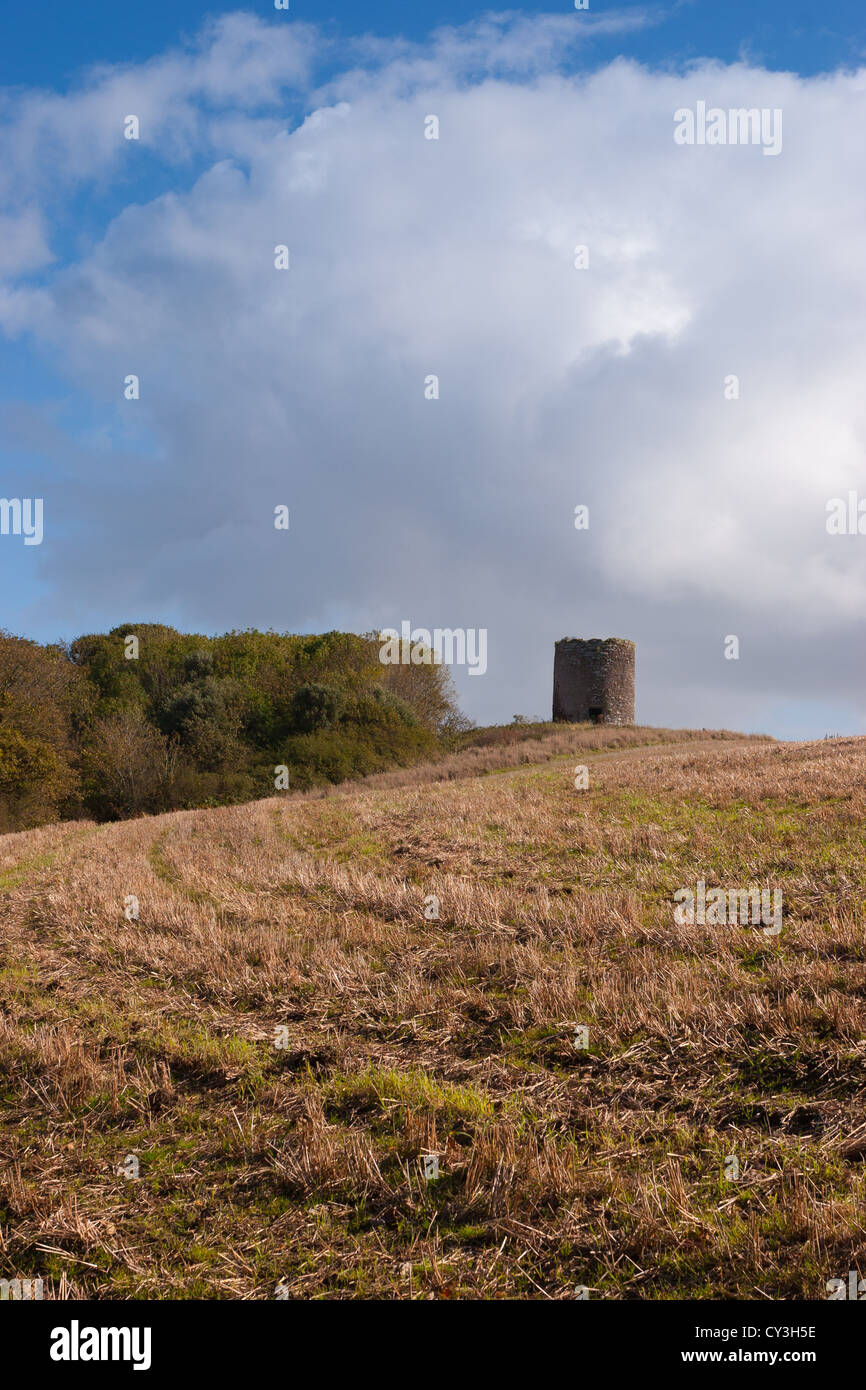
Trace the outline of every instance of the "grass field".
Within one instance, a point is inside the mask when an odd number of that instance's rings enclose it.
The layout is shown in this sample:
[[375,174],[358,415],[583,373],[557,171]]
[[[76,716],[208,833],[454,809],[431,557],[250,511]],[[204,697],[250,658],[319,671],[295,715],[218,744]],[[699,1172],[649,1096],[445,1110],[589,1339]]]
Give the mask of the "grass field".
[[[701,733],[576,728],[459,752],[444,764],[313,795],[108,824],[69,823],[0,838],[0,1275],[43,1278],[46,1298],[572,1298],[584,1286],[592,1298],[826,1298],[826,1280],[866,1268],[866,936],[866,739],[791,745]],[[754,925],[679,925],[672,895],[702,878],[709,886],[781,888],[784,929],[775,937]],[[574,789],[576,764],[589,767],[589,790]]]

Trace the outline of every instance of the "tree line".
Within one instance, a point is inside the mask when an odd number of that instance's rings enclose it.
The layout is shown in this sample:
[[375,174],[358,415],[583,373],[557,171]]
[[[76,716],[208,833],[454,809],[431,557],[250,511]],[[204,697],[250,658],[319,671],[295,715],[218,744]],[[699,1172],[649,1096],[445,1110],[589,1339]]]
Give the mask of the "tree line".
[[271,795],[279,785],[305,789],[429,758],[469,725],[459,712],[447,667],[435,663],[381,665],[378,636],[331,632],[319,635],[295,635],[251,630],[212,637],[184,633],[160,624],[135,624],[48,645],[0,632],[0,833],[62,819],[88,817],[105,820],[176,809],[225,804]]

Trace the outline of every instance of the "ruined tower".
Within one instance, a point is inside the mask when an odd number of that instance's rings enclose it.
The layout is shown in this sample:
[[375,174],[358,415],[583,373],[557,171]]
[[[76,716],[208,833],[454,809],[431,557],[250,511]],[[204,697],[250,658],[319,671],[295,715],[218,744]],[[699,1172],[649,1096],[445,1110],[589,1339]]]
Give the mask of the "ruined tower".
[[617,638],[587,639],[563,638],[555,644],[553,692],[553,720],[622,725],[634,723],[634,675],[635,647],[632,641]]

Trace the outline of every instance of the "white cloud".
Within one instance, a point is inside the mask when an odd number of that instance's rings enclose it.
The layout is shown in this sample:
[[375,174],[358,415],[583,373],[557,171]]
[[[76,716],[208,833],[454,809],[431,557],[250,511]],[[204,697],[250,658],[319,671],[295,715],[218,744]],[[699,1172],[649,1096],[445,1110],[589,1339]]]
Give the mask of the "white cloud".
[[85,75],[80,87],[67,95],[48,91],[9,89],[0,95],[0,197],[13,203],[38,191],[47,201],[85,181],[118,174],[131,152],[122,132],[125,118],[132,113],[140,119],[140,144],[166,161],[186,159],[199,152],[218,150],[214,138],[227,133],[221,114],[232,110],[239,137],[253,111],[276,106],[290,93],[307,90],[315,54],[325,46],[309,24],[267,25],[249,14],[231,13],[208,22],[193,43],[139,66],[97,66]]
[[[29,200],[55,167],[70,179],[109,177],[118,160],[117,117],[137,105],[181,170],[172,193],[126,207],[91,251],[32,291],[23,283],[0,302],[11,328],[30,327],[105,415],[125,451],[147,435],[149,486],[131,503],[108,458],[99,455],[83,495],[63,494],[71,514],[101,498],[82,564],[82,531],[41,554],[55,610],[74,628],[111,584],[116,617],[180,612],[197,627],[419,624],[491,628],[490,672],[476,712],[490,716],[546,707],[552,641],[565,633],[617,634],[717,655],[725,632],[743,632],[753,661],[694,681],[695,723],[724,722],[725,701],[820,690],[821,671],[799,658],[803,641],[826,642],[826,662],[858,639],[866,595],[865,539],[827,537],[825,499],[866,483],[863,467],[864,168],[861,71],[811,79],[716,62],[660,73],[623,61],[572,77],[553,70],[579,16],[499,19],[442,34],[427,48],[357,42],[306,120],[290,132],[275,101],[308,82],[325,42],[308,28],[281,30],[235,15],[211,28],[195,50],[122,73],[102,72],[79,94],[26,96],[4,139],[12,178]],[[783,109],[784,151],[772,160],[753,147],[676,147],[672,113],[697,102]],[[835,694],[860,709],[861,667],[846,658]],[[663,702],[664,671],[647,671],[647,713]],[[291,533],[273,533],[268,519],[278,502],[292,507]],[[575,503],[591,505],[591,531],[576,534],[570,522]],[[141,376],[141,402],[120,401],[125,373]],[[183,159],[207,151],[207,170],[191,182]],[[273,269],[276,244],[290,245],[292,270]],[[440,401],[423,399],[427,374],[441,377]],[[7,271],[29,267],[13,236]],[[440,140],[424,140],[424,117],[439,116]],[[573,268],[573,247],[589,246],[590,269]],[[722,396],[728,373],[742,383],[738,402]],[[63,133],[44,170],[49,128]],[[33,222],[34,259],[46,260]]]

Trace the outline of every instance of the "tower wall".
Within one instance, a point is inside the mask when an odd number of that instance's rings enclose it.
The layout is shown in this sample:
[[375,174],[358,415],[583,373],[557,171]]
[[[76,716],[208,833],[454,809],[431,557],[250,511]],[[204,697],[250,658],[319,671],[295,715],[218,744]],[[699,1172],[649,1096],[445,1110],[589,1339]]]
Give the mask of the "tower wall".
[[635,647],[632,641],[616,638],[588,640],[565,638],[555,644],[553,695],[553,717],[554,721],[587,722],[622,725],[634,723],[635,711],[634,681]]

